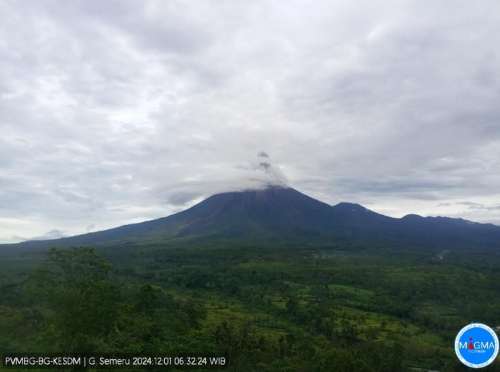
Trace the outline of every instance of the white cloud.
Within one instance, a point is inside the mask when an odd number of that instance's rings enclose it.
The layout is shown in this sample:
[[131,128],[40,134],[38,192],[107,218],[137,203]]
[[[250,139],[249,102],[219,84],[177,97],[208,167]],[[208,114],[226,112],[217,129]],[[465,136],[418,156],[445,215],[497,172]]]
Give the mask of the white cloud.
[[[140,1],[62,2],[48,1],[5,1],[0,4],[0,14],[4,14],[0,29],[0,242],[13,241],[12,236],[39,236],[56,228],[70,235],[85,232],[91,224],[101,229],[167,215],[213,193],[267,182],[271,174],[257,170],[262,159],[271,164],[272,176],[326,202],[353,201],[397,217],[410,212],[432,215],[450,214],[480,221],[500,221],[500,210],[470,209],[456,202],[473,201],[488,206],[499,204],[500,144],[500,65],[499,61],[500,5],[492,2],[440,1],[424,4],[413,1],[314,2],[184,2]],[[270,153],[272,160],[254,157],[260,150]]]

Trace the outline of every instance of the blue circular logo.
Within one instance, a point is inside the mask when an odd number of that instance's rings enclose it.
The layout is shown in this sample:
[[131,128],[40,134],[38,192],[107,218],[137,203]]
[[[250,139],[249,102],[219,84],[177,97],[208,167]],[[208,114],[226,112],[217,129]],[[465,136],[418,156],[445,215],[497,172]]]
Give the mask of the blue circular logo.
[[458,358],[463,364],[471,368],[483,368],[493,363],[497,356],[499,351],[499,340],[494,330],[484,324],[478,323],[473,323],[462,328],[455,338],[455,351]]

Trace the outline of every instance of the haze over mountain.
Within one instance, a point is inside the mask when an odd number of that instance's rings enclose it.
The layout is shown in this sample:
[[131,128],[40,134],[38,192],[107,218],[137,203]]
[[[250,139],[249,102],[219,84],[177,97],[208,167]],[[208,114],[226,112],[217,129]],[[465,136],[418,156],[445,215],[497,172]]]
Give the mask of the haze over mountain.
[[45,241],[34,241],[0,246],[0,251],[43,249],[53,246],[63,247],[77,245],[111,246],[174,243],[179,240],[188,241],[192,239],[208,241],[227,240],[258,242],[263,241],[271,242],[276,241],[335,242],[356,242],[361,241],[388,245],[413,244],[448,247],[477,248],[492,248],[500,246],[500,227],[490,224],[481,224],[459,219],[454,219],[443,217],[423,217],[415,215],[408,215],[400,219],[388,217],[369,210],[359,204],[343,203],[331,206],[283,185],[273,184],[264,189],[222,193],[214,195],[186,210],[167,217],[77,236]]

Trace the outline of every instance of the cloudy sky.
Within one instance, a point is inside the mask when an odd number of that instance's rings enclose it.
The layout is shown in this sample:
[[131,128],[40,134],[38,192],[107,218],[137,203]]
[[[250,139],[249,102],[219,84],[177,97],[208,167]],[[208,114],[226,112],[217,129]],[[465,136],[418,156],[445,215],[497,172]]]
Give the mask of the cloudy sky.
[[213,193],[255,186],[275,179],[332,205],[343,200],[360,203],[378,212],[397,217],[410,213],[450,216],[500,224],[500,2],[476,0],[418,1],[228,1],[49,1],[0,1],[0,243],[14,242],[28,238],[72,235],[160,217],[186,208]]

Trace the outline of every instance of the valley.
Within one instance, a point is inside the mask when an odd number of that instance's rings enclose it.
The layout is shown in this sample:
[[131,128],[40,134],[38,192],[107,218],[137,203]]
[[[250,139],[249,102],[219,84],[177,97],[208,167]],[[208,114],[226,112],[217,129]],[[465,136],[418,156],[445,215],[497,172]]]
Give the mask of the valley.
[[[454,356],[452,345],[457,329],[472,321],[500,324],[500,274],[497,269],[500,257],[488,260],[469,258],[466,263],[459,252],[436,262],[434,253],[403,248],[399,251],[377,248],[365,246],[307,248],[294,246],[255,246],[241,243],[240,247],[220,242],[216,244],[192,244],[177,247],[151,246],[99,249],[99,255],[111,266],[105,282],[117,291],[110,321],[113,326],[106,335],[89,334],[82,340],[82,329],[77,332],[73,347],[77,349],[148,353],[190,351],[226,353],[231,361],[230,370],[302,370],[329,371],[328,358],[351,371],[402,371],[412,367],[445,371],[459,371],[464,369]],[[28,276],[30,265],[41,264],[44,254],[37,254],[1,261],[2,282],[0,344],[4,351],[59,351],[63,331],[53,318],[58,310],[43,302],[35,301],[29,289],[33,276]],[[145,290],[150,291],[146,310],[139,310],[138,301]]]

